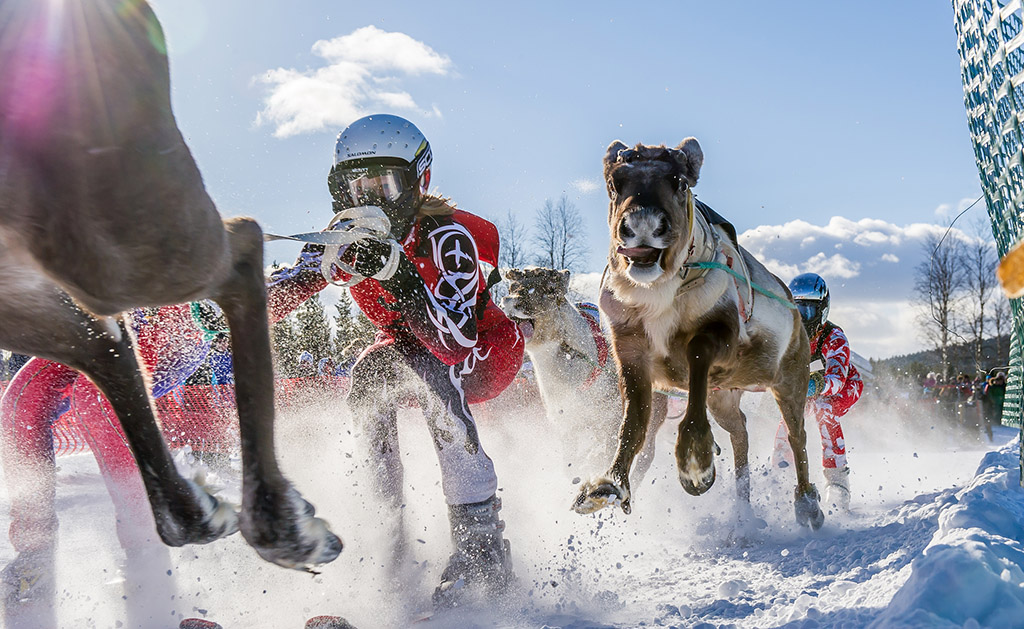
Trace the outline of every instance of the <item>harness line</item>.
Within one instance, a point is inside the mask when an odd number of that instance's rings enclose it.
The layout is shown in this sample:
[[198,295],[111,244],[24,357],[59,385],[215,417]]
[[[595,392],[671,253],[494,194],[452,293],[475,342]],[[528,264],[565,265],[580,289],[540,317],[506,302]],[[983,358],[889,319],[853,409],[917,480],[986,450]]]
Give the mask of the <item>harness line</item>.
[[791,310],[796,310],[796,305],[789,301],[769,291],[750,279],[749,277],[745,278],[733,269],[722,263],[712,261],[710,262],[703,262],[685,263],[683,267],[707,269],[720,269],[745,282],[754,290],[781,303]]
[[[691,238],[687,258],[688,259],[694,254],[696,236],[695,227],[699,225],[704,235],[703,242],[703,250],[697,259],[707,257],[711,260],[683,263],[678,273],[683,282],[676,292],[682,292],[699,286],[708,272],[713,269],[723,270],[747,285],[747,294],[750,307],[746,316],[747,321],[753,314],[753,291],[756,291],[781,303],[791,310],[796,310],[795,304],[769,291],[752,280],[741,252],[737,250],[737,258],[743,270],[742,275],[727,265],[714,260],[719,252],[725,253],[721,245],[721,241],[714,227],[708,224],[702,214],[698,219],[692,192],[687,189],[687,210],[691,233]],[[698,273],[689,278],[691,269],[699,269]]]

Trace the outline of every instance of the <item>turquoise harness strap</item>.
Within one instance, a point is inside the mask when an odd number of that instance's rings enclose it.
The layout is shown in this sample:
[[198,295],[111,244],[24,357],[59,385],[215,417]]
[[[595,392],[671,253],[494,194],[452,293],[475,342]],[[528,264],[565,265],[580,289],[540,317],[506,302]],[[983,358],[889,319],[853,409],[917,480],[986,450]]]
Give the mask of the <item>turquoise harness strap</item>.
[[[690,268],[713,269],[717,269],[725,271],[745,283],[749,281],[731,268],[724,264],[719,262],[712,261],[710,262],[696,262],[683,264],[683,267]],[[751,287],[758,292],[781,303],[791,310],[796,310],[796,305],[790,301],[779,296],[767,290],[751,280],[749,280]]]

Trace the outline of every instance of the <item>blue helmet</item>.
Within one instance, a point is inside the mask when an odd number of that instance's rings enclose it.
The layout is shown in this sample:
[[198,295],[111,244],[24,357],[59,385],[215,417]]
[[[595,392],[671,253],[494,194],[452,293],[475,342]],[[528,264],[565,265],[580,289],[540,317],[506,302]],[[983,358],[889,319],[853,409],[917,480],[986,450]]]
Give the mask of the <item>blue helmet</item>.
[[821,325],[827,320],[830,304],[829,290],[823,278],[814,273],[805,273],[795,277],[788,285],[800,313],[803,324],[809,337],[813,337]]

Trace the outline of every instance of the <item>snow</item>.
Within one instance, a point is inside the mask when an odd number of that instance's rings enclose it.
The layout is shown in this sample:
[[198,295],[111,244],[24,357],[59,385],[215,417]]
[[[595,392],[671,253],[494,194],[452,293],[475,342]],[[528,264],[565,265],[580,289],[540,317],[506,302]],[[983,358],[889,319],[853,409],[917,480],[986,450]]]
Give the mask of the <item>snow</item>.
[[[743,401],[751,433],[752,505],[736,503],[728,435],[714,427],[722,453],[717,459],[718,481],[704,497],[690,497],[679,487],[672,450],[676,425],[671,421],[662,429],[654,467],[635,492],[632,515],[610,510],[582,517],[569,509],[580,479],[598,471],[600,466],[568,464],[539,408],[493,404],[478,411],[481,437],[497,466],[507,528],[521,589],[493,609],[436,618],[425,626],[609,628],[640,627],[865,627],[1024,626],[1024,491],[1020,489],[1017,430],[997,427],[994,442],[964,436],[918,409],[864,400],[844,422],[850,458],[853,512],[827,513],[824,528],[814,533],[793,523],[793,472],[767,466],[779,415],[766,395],[749,395]],[[58,626],[65,627],[169,627],[185,616],[207,617],[230,627],[301,627],[306,618],[321,614],[342,614],[359,629],[404,626],[424,610],[448,551],[448,530],[436,460],[419,411],[402,411],[400,428],[406,471],[408,535],[416,562],[392,572],[385,567],[395,524],[374,502],[350,431],[351,419],[343,408],[327,406],[282,412],[277,425],[283,468],[347,544],[342,556],[315,576],[263,563],[238,535],[204,546],[149,550],[128,564],[114,534],[114,512],[91,454],[59,458]],[[225,484],[225,495],[238,497],[237,477],[229,472],[206,480]],[[812,479],[822,488],[819,445],[811,444]],[[9,525],[6,491],[0,488],[0,531]],[[1,544],[0,566],[14,558],[10,544]]]

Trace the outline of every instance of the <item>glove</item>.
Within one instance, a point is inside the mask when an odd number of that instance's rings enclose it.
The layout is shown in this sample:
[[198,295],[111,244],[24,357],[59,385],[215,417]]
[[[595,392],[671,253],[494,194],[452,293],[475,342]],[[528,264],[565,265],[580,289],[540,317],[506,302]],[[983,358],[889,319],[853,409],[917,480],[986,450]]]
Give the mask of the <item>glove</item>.
[[322,257],[325,245],[306,243],[301,251],[295,263],[291,267],[286,266],[276,270],[271,273],[268,285],[272,286],[285,280],[295,277],[304,272],[319,272]]
[[364,277],[377,277],[377,279],[389,279],[393,271],[385,277],[379,277],[388,265],[392,255],[392,244],[375,238],[365,238],[352,245],[348,250],[356,257],[351,264],[352,269]]
[[321,260],[325,249],[324,244],[306,243],[303,248],[293,267],[298,271],[318,271],[321,264]]
[[810,374],[810,379],[808,385],[807,397],[811,398],[819,396],[824,391],[825,382],[824,375],[820,372],[814,372]]

